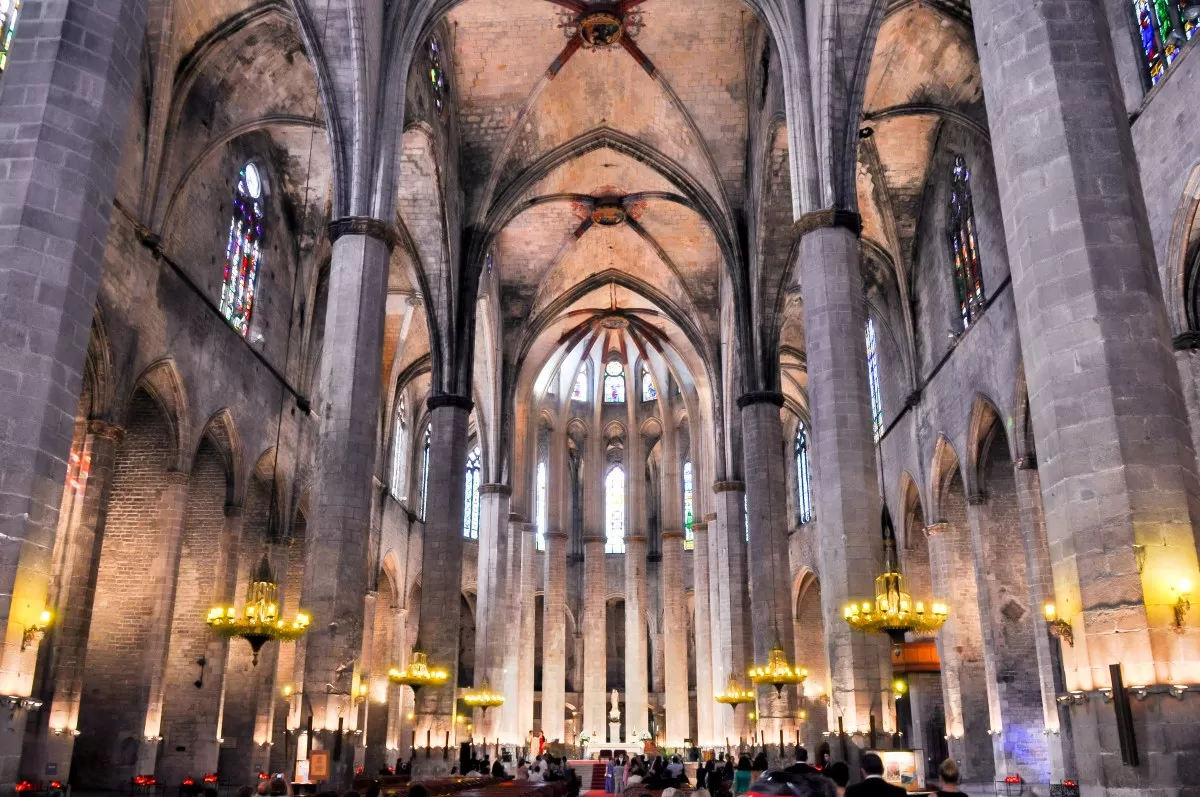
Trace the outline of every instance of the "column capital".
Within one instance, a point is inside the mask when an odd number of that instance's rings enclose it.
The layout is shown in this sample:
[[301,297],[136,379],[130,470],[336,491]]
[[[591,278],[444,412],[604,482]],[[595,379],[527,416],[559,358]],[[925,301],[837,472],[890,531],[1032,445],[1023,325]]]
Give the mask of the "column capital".
[[986,505],[988,501],[988,497],[987,493],[982,491],[971,494],[968,498],[968,505],[973,506],[979,506]]
[[862,225],[861,216],[855,212],[839,208],[830,208],[805,213],[795,220],[793,227],[794,236],[798,239],[818,229],[833,228],[843,228],[849,230],[857,237],[861,235]]
[[399,235],[394,227],[381,220],[367,216],[349,216],[332,220],[329,225],[329,233],[331,242],[335,242],[340,238],[346,235],[357,235],[369,237],[378,240],[386,245],[389,251],[393,250],[399,241]]
[[928,537],[934,537],[947,531],[951,524],[945,520],[925,526],[925,532]]
[[1038,464],[1036,456],[1028,454],[1019,458],[1014,464],[1016,470],[1038,470]]
[[733,480],[723,481],[714,483],[713,488],[713,493],[736,492],[745,492],[746,487],[744,482]]
[[665,530],[661,532],[661,537],[664,541],[677,539],[682,541],[685,537],[685,534],[683,530]]
[[125,429],[121,426],[99,418],[94,418],[87,421],[87,433],[110,441],[116,443],[122,442],[125,436]]
[[190,473],[172,468],[167,470],[165,474],[165,478],[168,484],[173,485],[181,485],[186,486],[190,478]]
[[224,516],[227,518],[231,518],[242,517],[244,510],[244,506],[240,503],[231,503],[233,502],[224,504]]
[[782,407],[784,404],[784,398],[783,394],[775,391],[752,391],[744,394],[737,399],[736,402],[739,409],[745,409],[750,406],[763,403],[771,404],[777,407]]
[[631,542],[637,542],[644,543],[648,542],[648,536],[642,533],[633,533],[629,534],[626,534],[624,538],[627,544]]
[[568,539],[569,535],[568,531],[560,529],[550,529],[546,531],[545,535],[548,540],[551,539],[564,540]]
[[693,521],[692,528],[693,535],[694,534],[701,532],[707,533],[708,529],[708,523],[700,521]]
[[525,516],[519,513],[510,511],[508,518],[508,522],[518,524],[525,523]]
[[718,517],[717,513],[713,512],[705,515],[702,521],[707,525],[711,525],[717,521]]
[[493,483],[491,484],[483,484],[479,486],[478,491],[481,496],[484,495],[496,494],[510,497],[512,493],[512,487],[505,484]]
[[457,408],[469,412],[473,410],[474,406],[472,399],[470,397],[451,394],[439,394],[431,396],[427,399],[427,407],[431,411],[442,408],[449,407]]
[[[607,544],[607,537],[603,535],[585,534],[583,538],[584,547],[597,544]],[[562,532],[563,536],[566,536],[566,532]]]

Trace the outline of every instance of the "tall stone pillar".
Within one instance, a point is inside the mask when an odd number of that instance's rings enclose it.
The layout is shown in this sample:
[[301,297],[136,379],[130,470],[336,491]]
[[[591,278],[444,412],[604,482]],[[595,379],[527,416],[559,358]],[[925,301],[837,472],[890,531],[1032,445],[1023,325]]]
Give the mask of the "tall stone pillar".
[[[782,426],[780,416],[783,396],[776,393],[748,393],[739,398],[746,455],[745,461],[747,509],[749,525],[749,580],[754,585],[750,594],[755,663],[767,663],[772,648],[779,646],[790,655],[795,650],[790,585],[791,576],[787,537],[789,530]],[[777,693],[772,686],[758,688],[758,726],[768,742],[778,743],[780,730],[787,737],[793,737],[796,698],[791,687]]]
[[568,544],[567,515],[568,484],[566,435],[564,429],[556,428],[552,431],[549,455],[548,486],[549,497],[545,560],[543,614],[542,710],[541,717],[541,729],[548,741],[568,741],[565,735],[566,632],[566,561]]
[[[21,651],[22,632],[47,608],[48,582],[58,516],[112,206],[113,192],[145,30],[146,0],[104,6],[69,0],[46,0],[24,12],[0,90],[0,161],[6,167],[0,178],[0,406],[5,407],[5,432],[0,438],[0,618],[6,640],[0,654],[0,695],[28,696],[32,687],[36,647]],[[15,783],[24,729],[24,709],[1,722],[0,783]],[[78,42],[75,46],[55,46],[58,41]]]
[[808,352],[809,391],[815,459],[814,508],[823,533],[819,539],[821,589],[832,691],[831,700],[842,710],[845,729],[868,729],[872,715],[881,720],[885,707],[879,662],[889,660],[883,636],[853,633],[841,617],[842,606],[850,599],[873,595],[873,582],[883,562],[880,514],[865,349],[866,316],[859,259],[859,216],[844,211],[828,210],[807,214],[797,221],[801,278],[805,296],[804,319]]
[[[709,616],[709,647],[705,654],[708,658],[710,678],[713,695],[725,689],[729,679],[729,667],[722,653],[721,640],[721,604],[723,591],[718,565],[717,544],[719,533],[716,512],[707,514],[704,518],[707,542],[707,569]],[[724,710],[726,706],[716,703],[715,699],[710,704],[710,715],[709,719],[711,731],[710,743],[716,748],[725,745],[725,738],[730,732],[727,727],[732,715]]]
[[[1120,663],[1126,685],[1200,680],[1200,633],[1176,634],[1174,607],[1182,580],[1200,584],[1197,557],[1196,466],[1134,151],[1103,4],[1080,0],[1041,5],[1002,0],[972,3],[979,50],[1037,452],[1058,615],[1074,627],[1074,646],[1064,647],[1067,688],[1087,690],[1110,687],[1109,665]],[[1118,788],[1158,794],[1173,787],[1175,765],[1182,766],[1200,726],[1200,715],[1167,696],[1132,702],[1133,723],[1142,756],[1159,764],[1123,767],[1110,707],[1093,700],[1070,709],[1082,789],[1097,795]]]
[[525,535],[533,532],[532,524],[525,523],[521,514],[509,513],[506,523],[507,538],[503,566],[505,572],[504,603],[504,617],[499,631],[501,652],[500,681],[496,686],[506,698],[499,712],[497,735],[506,744],[523,744],[529,727],[520,728],[521,703],[521,666],[525,604],[533,598],[533,589],[525,590],[523,566]]
[[[464,499],[469,417],[473,404],[466,396],[438,395],[427,400],[431,415],[431,449],[435,455],[430,457],[429,494],[439,498],[428,502],[422,556],[422,587],[417,648],[426,653],[431,665],[448,670],[450,674],[445,686],[423,688],[417,696],[416,705],[418,742],[426,733],[434,749],[455,744],[454,719],[455,714],[462,569]],[[448,774],[453,756],[448,759],[417,759],[426,774]]]
[[536,569],[538,563],[536,547],[536,526],[531,523],[520,523],[520,555],[519,619],[520,627],[518,673],[518,711],[516,717],[516,743],[524,744],[534,729],[535,677],[536,607],[535,591],[537,586]]
[[67,781],[74,744],[74,731],[78,726],[88,634],[90,630],[94,593],[93,571],[97,564],[116,450],[124,435],[122,428],[100,420],[90,420],[80,453],[81,461],[88,463],[88,475],[72,505],[71,515],[62,526],[64,538],[58,542],[64,546],[56,579],[56,593],[51,596],[51,607],[57,622],[50,630],[42,644],[45,650],[34,696],[44,701],[36,732],[27,738],[21,760],[21,776],[32,780],[44,776],[47,764],[52,764],[63,782]]
[[[510,637],[508,566],[509,511],[511,487],[501,484],[484,484],[479,487],[480,515],[477,574],[476,644],[475,689],[486,684],[493,691],[501,691],[504,685],[504,663],[506,640]],[[472,720],[474,737],[485,740],[496,739],[502,710],[476,710]]]
[[684,538],[680,468],[676,430],[669,425],[664,429],[663,442],[661,505],[662,528],[661,599],[663,610],[662,629],[664,661],[664,675],[665,743],[670,746],[681,746],[690,736],[689,685],[687,646],[687,616],[683,572]]
[[707,746],[714,742],[713,729],[713,692],[709,595],[709,551],[707,523],[696,520],[692,525],[694,542],[693,561],[694,570],[693,585],[694,591],[696,686],[697,726],[694,737],[694,744]]
[[626,743],[637,743],[642,732],[648,732],[648,660],[646,619],[647,603],[646,581],[647,541],[644,531],[635,531],[626,536],[625,571],[625,703],[624,715]]
[[582,625],[584,664],[583,669],[584,695],[583,730],[592,735],[595,743],[607,739],[608,729],[606,675],[607,656],[606,621],[606,568],[605,537],[589,528],[584,540],[584,563]]
[[[749,584],[747,573],[747,552],[745,514],[745,483],[740,481],[723,481],[713,484],[714,500],[717,510],[714,524],[716,579],[720,589],[718,610],[719,620],[716,629],[720,654],[714,677],[720,688],[724,688],[729,678],[734,677],[744,686],[749,684],[746,674],[750,663]],[[743,703],[736,708],[724,705],[715,707],[715,716],[722,743],[727,736],[731,746],[750,734],[749,708]]]
[[[312,717],[314,750],[332,750],[341,719],[353,713],[353,693],[362,670],[363,600],[368,586],[367,569],[376,458],[378,417],[381,398],[384,310],[389,252],[386,226],[375,219],[349,218],[332,222],[333,253],[326,319],[326,348],[320,372],[321,421],[311,504],[314,509],[306,530],[305,564],[301,604],[313,619],[305,645],[302,686],[303,701]],[[343,752],[337,761],[331,761],[330,783],[347,788],[353,775],[353,756]]]

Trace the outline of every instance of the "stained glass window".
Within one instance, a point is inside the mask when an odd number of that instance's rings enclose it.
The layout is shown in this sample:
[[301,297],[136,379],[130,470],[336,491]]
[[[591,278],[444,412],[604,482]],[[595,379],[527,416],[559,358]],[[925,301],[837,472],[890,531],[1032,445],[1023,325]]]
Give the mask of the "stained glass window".
[[8,58],[11,48],[22,0],[0,0],[0,75],[3,74],[8,64]]
[[643,402],[652,401],[658,399],[658,393],[652,376],[646,367],[643,365],[641,376],[641,396]]
[[609,472],[605,480],[606,498],[606,553],[615,553],[619,554],[625,552],[625,477],[624,470],[620,465],[616,465]]
[[421,510],[420,514],[423,521],[426,517],[428,496],[428,483],[430,462],[431,440],[431,426],[427,426],[425,434],[422,452],[421,485]]
[[881,393],[876,331],[873,319],[868,319],[865,332],[870,401],[874,437],[877,442],[880,438],[883,430],[883,411]]
[[389,491],[391,495],[398,500],[405,500],[407,476],[406,460],[407,438],[407,416],[405,399],[402,395],[397,405],[394,423]]
[[539,551],[545,550],[546,538],[545,538],[548,521],[547,486],[547,463],[543,461],[538,463],[536,474],[535,499],[536,505],[535,509],[536,517],[535,548]]
[[799,520],[801,524],[809,523],[813,518],[812,488],[807,433],[806,425],[801,421],[798,425],[795,441],[795,452],[797,476],[797,501]]
[[683,494],[683,513],[685,532],[684,548],[688,550],[694,549],[695,542],[693,528],[693,466],[691,461],[686,461],[683,466],[682,486]]
[[581,367],[578,373],[571,392],[571,399],[577,401],[586,401],[588,393],[588,383],[586,367]]
[[465,475],[463,536],[469,539],[478,539],[479,534],[480,508],[479,493],[481,465],[481,451],[477,445],[471,452],[467,461]]
[[429,43],[429,74],[435,107],[439,112],[443,109],[445,96],[447,87],[445,74],[441,62],[441,50],[439,41],[434,37]]
[[608,362],[605,368],[605,374],[603,386],[604,403],[625,403],[626,397],[624,367],[617,359]]
[[1166,70],[1179,56],[1182,45],[1200,32],[1200,0],[1132,0],[1132,8],[1143,58],[1152,85],[1157,84],[1165,74]]
[[257,272],[260,264],[260,248],[263,230],[262,183],[261,175],[254,164],[248,162],[240,171],[233,201],[233,211],[229,231],[220,308],[229,323],[244,336],[248,334],[256,291]]
[[955,159],[952,174],[948,228],[948,239],[954,267],[954,278],[963,327],[968,328],[984,307],[985,296],[979,257],[970,181],[970,169],[960,154]]

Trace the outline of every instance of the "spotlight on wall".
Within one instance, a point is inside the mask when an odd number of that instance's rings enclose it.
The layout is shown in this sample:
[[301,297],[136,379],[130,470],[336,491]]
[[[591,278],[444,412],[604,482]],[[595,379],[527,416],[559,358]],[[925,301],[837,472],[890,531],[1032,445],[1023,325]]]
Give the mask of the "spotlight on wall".
[[29,645],[42,640],[51,623],[52,617],[52,613],[48,610],[43,610],[40,614],[39,618],[37,622],[25,628],[22,639],[21,651],[25,651]]
[[1192,588],[1192,583],[1189,579],[1185,578],[1180,580],[1173,589],[1177,596],[1173,606],[1176,630],[1177,632],[1181,633],[1184,627],[1185,617],[1191,608],[1190,599],[1190,595]]
[[1044,613],[1050,634],[1071,647],[1074,645],[1073,629],[1070,623],[1063,619],[1058,617],[1055,605],[1051,603],[1044,604]]
[[1179,700],[1183,700],[1185,693],[1189,690],[1187,685],[1176,684],[1171,686],[1169,692],[1171,696]]
[[899,700],[908,692],[908,686],[905,680],[898,678],[892,682],[892,688],[895,700]]

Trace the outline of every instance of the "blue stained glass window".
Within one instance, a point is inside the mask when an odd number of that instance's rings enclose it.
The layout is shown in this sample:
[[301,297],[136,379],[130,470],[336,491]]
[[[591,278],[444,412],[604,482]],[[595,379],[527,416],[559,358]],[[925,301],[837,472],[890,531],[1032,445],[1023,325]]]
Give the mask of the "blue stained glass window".
[[577,401],[586,401],[588,393],[588,383],[586,367],[581,366],[572,388],[571,399]]
[[626,399],[626,389],[623,365],[619,361],[613,360],[608,362],[605,368],[604,386],[604,403],[624,403]]
[[955,159],[952,174],[948,228],[948,239],[954,266],[954,278],[963,328],[968,328],[983,309],[985,304],[984,287],[979,257],[970,180],[971,173],[963,157],[959,155]]
[[694,513],[693,498],[693,466],[691,461],[686,461],[683,466],[682,486],[683,494],[683,510],[685,533],[684,547],[688,550],[694,549],[695,543],[693,528]]
[[657,400],[658,394],[652,375],[643,365],[641,376],[641,393],[643,402],[652,401]]
[[1156,84],[1165,76],[1167,68],[1179,57],[1183,44],[1200,33],[1200,0],[1132,0],[1132,10],[1144,63],[1152,86]]
[[548,521],[547,482],[547,463],[543,461],[538,463],[536,473],[535,499],[536,505],[536,519],[535,548],[539,551],[545,550],[546,538],[546,532]]
[[7,66],[22,0],[0,0],[0,76],[2,76]]
[[609,472],[605,481],[606,527],[606,553],[613,553],[620,554],[625,552],[625,477],[624,470],[620,465],[616,465]]
[[810,522],[814,517],[813,508],[811,473],[810,469],[807,430],[802,420],[798,425],[795,441],[795,451],[797,475],[797,500],[799,519],[801,525]]
[[874,437],[877,442],[883,433],[883,411],[881,393],[879,363],[876,332],[873,319],[868,319],[865,332],[866,343],[870,401]]
[[481,467],[481,451],[477,445],[471,452],[467,461],[465,476],[463,536],[469,539],[479,539],[480,505],[479,494]]
[[446,76],[441,63],[441,48],[438,40],[434,38],[429,41],[429,74],[435,107],[439,112],[443,109],[447,90]]
[[256,293],[256,282],[260,261],[263,230],[263,186],[261,174],[253,163],[247,163],[240,172],[233,202],[233,212],[229,229],[220,307],[222,313],[234,329],[244,336],[248,334]]

